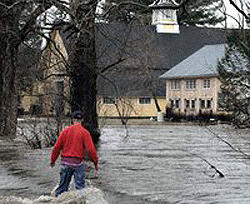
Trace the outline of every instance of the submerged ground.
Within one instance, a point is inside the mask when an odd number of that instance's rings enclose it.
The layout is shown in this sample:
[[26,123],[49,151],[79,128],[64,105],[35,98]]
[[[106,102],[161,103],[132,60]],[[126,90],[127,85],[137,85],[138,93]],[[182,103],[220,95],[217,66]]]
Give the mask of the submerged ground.
[[[107,200],[111,203],[192,203],[250,203],[250,130],[237,130],[227,125],[202,126],[186,125],[129,125],[127,137],[123,126],[103,126],[100,144],[98,152],[100,160],[99,179],[91,179],[91,182],[104,191]],[[59,164],[53,170],[48,167],[50,149],[32,150],[24,146],[20,146],[18,142],[10,143],[0,141],[0,196],[7,196],[13,195],[35,199],[40,196],[49,194],[58,181]]]

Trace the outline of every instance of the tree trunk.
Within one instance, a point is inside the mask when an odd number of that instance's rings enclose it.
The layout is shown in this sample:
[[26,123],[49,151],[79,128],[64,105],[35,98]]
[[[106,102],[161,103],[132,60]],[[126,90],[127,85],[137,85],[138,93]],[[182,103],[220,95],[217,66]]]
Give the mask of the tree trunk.
[[18,16],[18,11],[15,9],[11,9],[12,12],[6,11],[1,10],[0,19],[0,25],[1,29],[0,34],[0,93],[0,137],[8,139],[14,139],[16,134],[17,114],[17,109],[18,103],[16,82],[17,78],[16,76],[17,70],[17,63],[18,49],[20,40],[18,39],[18,35],[16,35],[15,31],[18,31],[18,22],[14,20],[17,14]]
[[[73,8],[76,14],[76,18],[79,29],[77,36],[74,41],[72,52],[69,59],[70,63],[71,77],[71,105],[72,111],[78,110],[82,110],[84,114],[84,123],[87,123],[95,129],[98,129],[97,115],[96,106],[96,96],[97,92],[96,88],[97,72],[96,60],[95,39],[95,15],[96,1],[92,1],[91,4],[85,4],[81,1],[77,0]],[[99,135],[91,135],[94,137],[99,137]],[[88,19],[88,21],[84,21],[84,19]],[[92,139],[96,142],[95,138]]]

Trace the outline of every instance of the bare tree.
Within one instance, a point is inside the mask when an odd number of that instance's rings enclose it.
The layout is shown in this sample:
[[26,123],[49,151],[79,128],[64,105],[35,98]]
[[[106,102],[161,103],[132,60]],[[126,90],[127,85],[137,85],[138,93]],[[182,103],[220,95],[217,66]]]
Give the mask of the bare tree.
[[220,75],[220,79],[222,83],[221,88],[221,92],[219,100],[219,105],[225,109],[233,112],[233,124],[239,128],[246,127],[250,127],[250,110],[249,106],[250,100],[250,51],[249,47],[250,43],[250,35],[248,30],[244,30],[245,23],[249,23],[249,17],[250,5],[248,1],[240,0],[237,5],[234,1],[230,1],[230,2],[240,14],[242,21],[238,20],[239,29],[228,33],[227,40],[226,54],[225,58],[221,60],[218,67]]
[[[16,130],[17,108],[18,95],[17,92],[17,74],[19,50],[21,44],[25,41],[27,41],[29,36],[38,34],[43,35],[40,31],[43,24],[37,24],[38,17],[52,6],[55,6],[62,14],[69,21],[53,21],[52,24],[59,26],[64,25],[69,33],[73,40],[72,51],[69,62],[70,66],[72,83],[71,94],[72,98],[71,102],[72,110],[81,109],[85,114],[85,120],[96,128],[98,127],[96,109],[96,82],[98,73],[96,63],[95,36],[95,21],[96,15],[95,13],[98,0],[73,0],[69,2],[65,1],[46,0],[42,1],[29,0],[0,0],[0,7],[1,11],[0,18],[0,43],[1,47],[0,52],[0,94],[1,99],[0,106],[0,137],[14,138]],[[131,1],[125,1],[118,3],[112,4],[103,15],[104,18],[111,10],[115,9],[122,10],[125,6],[131,5],[135,8],[142,7],[147,9],[149,5],[145,5]],[[171,6],[165,6],[165,8],[172,9],[179,9],[189,2],[189,0],[182,0],[178,4]],[[46,26],[50,24],[46,22]]]
[[34,27],[36,24],[36,20],[39,15],[51,5],[49,4],[34,4],[27,1],[21,1],[9,0],[11,1],[2,0],[0,3],[1,14],[0,15],[0,25],[1,29],[0,34],[0,47],[1,45],[0,54],[0,94],[1,99],[0,106],[0,116],[1,114],[0,123],[0,136],[5,137],[11,139],[15,137],[16,130],[17,108],[18,103],[17,84],[17,76],[18,62],[19,48],[22,43],[27,39],[30,33],[34,32]]

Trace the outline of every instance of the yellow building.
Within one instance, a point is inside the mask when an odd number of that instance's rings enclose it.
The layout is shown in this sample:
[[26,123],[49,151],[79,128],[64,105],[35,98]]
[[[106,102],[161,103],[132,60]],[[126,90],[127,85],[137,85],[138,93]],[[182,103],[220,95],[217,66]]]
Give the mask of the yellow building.
[[[69,95],[70,90],[69,83],[69,76],[67,68],[68,53],[62,37],[58,30],[53,30],[50,35],[51,40],[47,45],[42,54],[40,62],[40,69],[43,70],[43,76],[35,83],[33,85],[29,93],[21,93],[21,105],[25,112],[35,115],[47,116],[58,115],[66,115],[70,112]],[[138,78],[132,77],[134,81],[128,81],[127,71],[127,74],[122,73],[122,77],[120,74],[119,82],[115,83],[116,88],[121,89],[117,92],[113,91],[115,85],[101,77],[99,77],[97,82],[98,86],[97,107],[97,112],[99,117],[150,117],[158,115],[157,114],[156,102],[162,111],[165,109],[165,91],[160,89],[164,87],[162,83],[160,87],[154,87],[155,83],[149,76],[141,74]],[[125,83],[122,84],[123,87],[119,87],[122,78],[123,80],[126,74]],[[144,86],[146,81],[153,85],[151,86]],[[117,80],[120,73],[112,76]],[[128,74],[138,74],[138,70]]]
[[[182,101],[179,105],[183,105],[184,98],[174,94],[178,91],[165,91],[165,81],[158,78],[162,74],[191,55],[203,46],[210,43],[213,44],[224,42],[224,31],[220,29],[211,29],[180,26],[180,34],[178,35],[157,33],[152,26],[140,26],[136,25],[129,28],[124,24],[114,24],[98,24],[96,28],[96,44],[97,70],[99,73],[97,81],[97,111],[99,117],[155,117],[159,111],[165,112],[166,105],[170,103],[170,99],[177,103],[178,98]],[[51,39],[41,57],[40,67],[43,71],[42,79],[33,84],[32,93],[27,96],[24,93],[21,102],[25,112],[31,112],[35,107],[40,115],[45,115],[66,114],[70,112],[69,79],[69,75],[67,67],[67,62],[70,55],[70,40],[66,38],[64,33],[54,30],[50,34]],[[203,95],[206,100],[211,99],[211,106],[216,109],[215,104],[216,96]],[[189,92],[190,94],[187,99],[196,99],[196,107],[198,112],[197,106],[199,98]],[[217,82],[217,76],[210,80],[211,86]],[[199,76],[197,83],[202,83],[201,78],[205,76]],[[180,80],[180,87],[184,87],[184,82]],[[185,112],[184,105],[179,110]],[[183,81],[183,77],[178,79]],[[206,105],[210,102],[205,101]],[[168,84],[166,89],[169,90]]]
[[[165,111],[166,104],[165,95],[165,91],[164,82],[155,79],[153,80],[149,77],[143,73],[138,74],[138,70],[131,69],[127,69],[121,73],[118,71],[112,71],[112,73],[106,74],[104,79],[98,81],[98,115],[104,117],[151,117],[156,116],[158,111],[157,106],[158,104],[160,111]],[[154,74],[155,74],[154,78],[158,77],[160,72],[155,70]]]
[[50,34],[51,41],[48,42],[41,56],[39,67],[42,73],[36,81],[30,88],[28,91],[21,93],[21,106],[25,112],[34,115],[41,115],[46,116],[58,114],[66,114],[69,108],[69,105],[66,98],[69,98],[69,79],[66,67],[66,65],[68,58],[67,52],[65,48],[64,43],[59,34],[59,31],[53,30]]

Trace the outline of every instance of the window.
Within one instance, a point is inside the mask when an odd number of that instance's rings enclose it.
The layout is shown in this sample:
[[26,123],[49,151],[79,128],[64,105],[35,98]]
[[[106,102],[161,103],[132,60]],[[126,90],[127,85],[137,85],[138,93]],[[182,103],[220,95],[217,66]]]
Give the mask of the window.
[[190,108],[190,100],[185,100],[185,106],[186,108]]
[[180,90],[180,81],[178,80],[171,80],[170,83],[170,90]]
[[103,103],[106,104],[115,104],[116,102],[115,97],[104,97],[103,99]]
[[175,99],[177,100],[171,99],[170,101],[171,105],[170,103],[171,107],[172,108],[180,108],[180,99]]
[[195,109],[195,100],[191,100],[191,108],[194,109]]
[[185,99],[185,106],[187,109],[192,108],[190,109],[195,109],[195,99],[191,100]]
[[210,88],[210,79],[204,79],[203,82],[203,88]]
[[174,108],[175,104],[174,106],[174,100],[170,100],[171,104],[171,108]]
[[203,108],[201,109],[205,108],[205,100],[201,99],[200,100],[200,108]]
[[186,83],[186,89],[191,90],[196,88],[196,80],[187,80]]
[[151,98],[149,97],[143,97],[139,98],[139,104],[151,104]]
[[206,104],[208,109],[212,108],[211,107],[211,100],[207,100],[207,104]]
[[180,108],[180,100],[175,100],[175,106],[176,108]]

